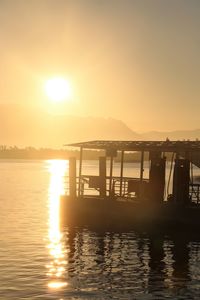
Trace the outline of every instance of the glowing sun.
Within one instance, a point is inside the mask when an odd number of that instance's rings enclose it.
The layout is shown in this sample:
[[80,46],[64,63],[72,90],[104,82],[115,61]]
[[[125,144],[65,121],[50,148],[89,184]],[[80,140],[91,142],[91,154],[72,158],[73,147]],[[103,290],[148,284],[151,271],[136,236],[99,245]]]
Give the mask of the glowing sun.
[[61,77],[54,77],[56,78],[52,78],[46,81],[45,86],[45,90],[46,94],[51,101],[58,102],[67,100],[71,100],[70,99],[72,95],[72,91],[71,86],[69,81]]

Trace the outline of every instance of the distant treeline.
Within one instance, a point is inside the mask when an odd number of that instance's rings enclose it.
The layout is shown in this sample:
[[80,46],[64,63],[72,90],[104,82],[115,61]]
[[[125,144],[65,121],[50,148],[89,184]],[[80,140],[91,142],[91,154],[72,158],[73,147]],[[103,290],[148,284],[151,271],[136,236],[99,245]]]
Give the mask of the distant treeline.
[[[0,145],[0,159],[39,159],[43,160],[52,159],[68,159],[71,157],[76,157],[78,160],[80,153],[79,155],[79,150],[58,149],[44,148],[36,148],[32,147],[18,148],[17,146],[9,147],[4,145]],[[93,160],[98,159],[99,156],[104,155],[103,151],[84,150],[84,158]]]
[[[39,159],[43,160],[52,159],[68,159],[71,157],[75,157],[79,160],[79,150],[58,149],[44,148],[39,148],[39,149],[32,147],[18,148],[17,146],[9,147],[4,145],[0,145],[0,159]],[[83,159],[96,160],[101,156],[105,156],[105,152],[102,150],[86,150],[86,148],[83,152]],[[127,152],[124,156],[124,161],[129,162],[139,162],[141,158],[141,156],[140,152]],[[119,162],[121,158],[121,154],[120,151],[115,159],[115,161]],[[144,157],[145,161],[149,159],[149,156],[147,152],[145,152]],[[170,156],[166,158],[170,159]]]

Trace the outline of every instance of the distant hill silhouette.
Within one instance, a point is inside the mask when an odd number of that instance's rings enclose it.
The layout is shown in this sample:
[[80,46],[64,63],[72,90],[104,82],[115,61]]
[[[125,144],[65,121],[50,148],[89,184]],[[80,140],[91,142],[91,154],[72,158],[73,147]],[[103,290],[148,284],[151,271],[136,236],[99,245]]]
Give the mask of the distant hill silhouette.
[[39,147],[60,148],[64,144],[83,141],[101,139],[110,140],[108,139],[117,140],[165,140],[167,137],[172,140],[187,139],[193,140],[200,137],[200,129],[184,131],[160,132],[155,131],[139,134],[132,130],[122,121],[111,118],[81,117],[66,115],[52,115],[30,108],[22,107],[18,105],[0,105],[0,124],[1,130],[0,141],[0,145],[26,147],[28,146]]
[[42,113],[35,110],[13,105],[9,106],[2,105],[0,108],[0,124],[1,128],[0,143],[2,145],[16,145],[22,147],[26,146],[43,147],[60,148],[63,144],[88,140],[101,139],[112,139],[136,140],[140,138],[140,135],[134,132],[124,123],[122,121],[110,118],[104,118],[82,117],[63,115],[50,115],[46,113]]

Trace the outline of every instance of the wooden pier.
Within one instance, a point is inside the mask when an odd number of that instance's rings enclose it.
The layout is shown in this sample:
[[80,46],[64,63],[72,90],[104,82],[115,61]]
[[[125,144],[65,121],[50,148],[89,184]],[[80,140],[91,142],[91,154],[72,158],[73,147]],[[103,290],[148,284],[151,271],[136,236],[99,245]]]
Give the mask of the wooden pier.
[[[184,224],[192,224],[197,227],[200,226],[200,182],[195,182],[193,174],[193,170],[194,166],[200,168],[200,141],[92,141],[67,145],[71,147],[78,147],[80,151],[79,167],[77,173],[77,163],[75,158],[70,158],[69,163],[69,179],[66,195],[61,196],[60,214],[61,218],[61,222],[72,220],[83,220],[88,223],[91,220],[96,223],[102,222],[112,224],[125,222],[128,224],[136,223],[169,222],[173,225],[177,223]],[[99,156],[99,160],[98,175],[84,175],[82,169],[85,149],[96,150],[104,150],[104,156]],[[124,166],[126,153],[133,153],[140,152],[140,173],[138,178],[124,176]],[[120,175],[117,177],[113,175],[113,169],[117,155],[120,156]],[[148,178],[144,178],[144,162],[145,154],[148,154],[149,163]],[[166,179],[166,161],[167,157],[170,165],[169,175]],[[169,193],[169,185],[173,186]]]

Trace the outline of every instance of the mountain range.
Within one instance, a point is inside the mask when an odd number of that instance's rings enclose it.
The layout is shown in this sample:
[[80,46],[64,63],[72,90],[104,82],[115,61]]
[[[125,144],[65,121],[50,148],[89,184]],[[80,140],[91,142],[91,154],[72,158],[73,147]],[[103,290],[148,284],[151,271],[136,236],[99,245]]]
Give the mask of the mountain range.
[[60,148],[64,144],[83,141],[100,139],[111,140],[164,140],[168,138],[171,140],[176,140],[189,139],[193,140],[197,138],[200,139],[200,129],[166,132],[153,131],[140,134],[131,129],[122,121],[111,118],[89,117],[82,117],[66,115],[52,115],[33,109],[16,106],[0,105],[0,120],[1,132],[0,145],[9,145],[43,147]]

